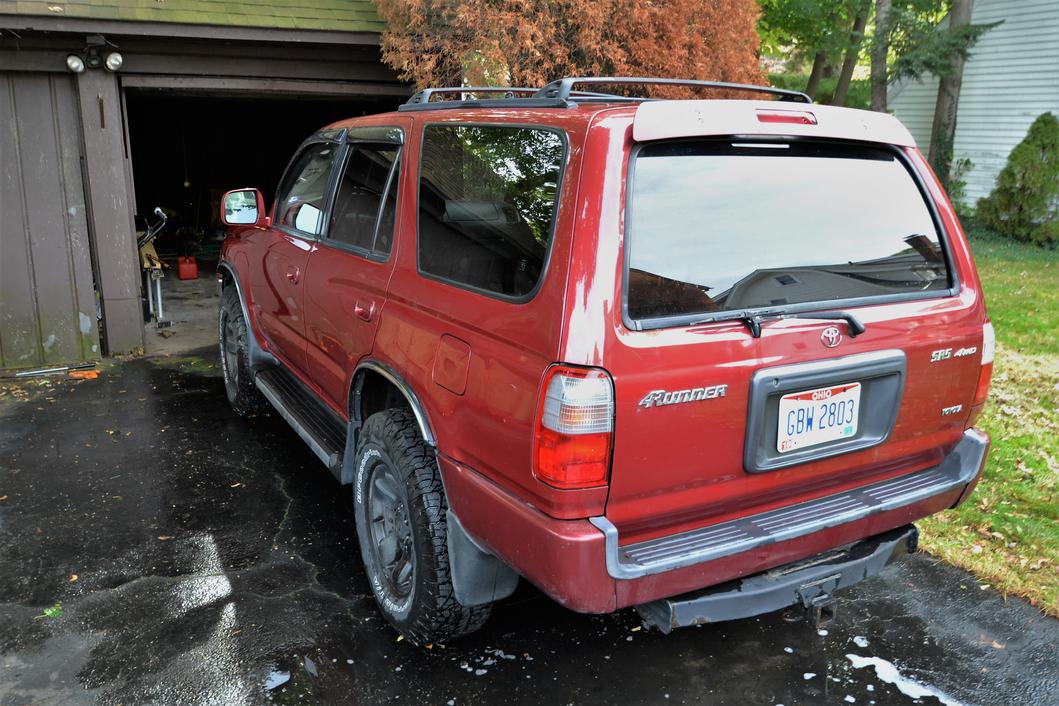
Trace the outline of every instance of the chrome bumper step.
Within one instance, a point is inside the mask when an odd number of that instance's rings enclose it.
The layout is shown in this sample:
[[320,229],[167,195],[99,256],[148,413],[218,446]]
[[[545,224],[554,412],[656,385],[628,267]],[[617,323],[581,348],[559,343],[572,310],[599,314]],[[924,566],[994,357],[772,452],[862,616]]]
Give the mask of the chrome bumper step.
[[988,437],[973,429],[965,432],[964,437],[938,466],[919,472],[836,494],[682,533],[619,547],[618,529],[605,517],[590,518],[590,522],[605,533],[608,574],[617,579],[631,579],[707,562],[767,545],[800,537],[825,529],[905,506],[964,487],[980,472],[988,446]]

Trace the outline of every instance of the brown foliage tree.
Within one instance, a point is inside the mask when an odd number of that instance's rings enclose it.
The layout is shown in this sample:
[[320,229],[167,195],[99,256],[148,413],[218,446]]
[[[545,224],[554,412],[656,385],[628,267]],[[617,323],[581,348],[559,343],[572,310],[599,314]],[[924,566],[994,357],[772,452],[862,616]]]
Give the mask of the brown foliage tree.
[[538,86],[565,75],[633,75],[686,78],[760,84],[764,77],[757,58],[759,40],[755,25],[759,12],[756,0],[671,0],[648,2],[641,0],[376,0],[379,13],[389,26],[382,39],[383,59],[416,87],[473,84]]

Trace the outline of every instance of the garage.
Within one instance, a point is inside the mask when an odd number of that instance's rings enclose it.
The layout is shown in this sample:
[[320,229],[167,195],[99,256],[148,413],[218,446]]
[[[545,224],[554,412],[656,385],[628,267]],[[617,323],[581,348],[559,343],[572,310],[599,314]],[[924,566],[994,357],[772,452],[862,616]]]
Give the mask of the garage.
[[195,255],[209,250],[202,245],[217,234],[219,197],[227,189],[250,185],[267,193],[274,189],[287,162],[302,140],[324,125],[344,117],[391,108],[389,102],[305,98],[250,97],[180,91],[126,89],[125,100],[128,121],[136,216],[148,215],[159,205],[171,218],[156,240],[158,252],[168,254]]
[[145,354],[168,354],[212,344],[215,336],[217,302],[212,277],[226,230],[219,220],[219,203],[225,190],[247,186],[257,187],[270,197],[299,144],[321,127],[345,117],[393,109],[394,99],[294,97],[179,90],[126,88],[125,93],[133,189],[136,232],[140,241],[149,227],[161,225],[154,211],[159,207],[168,218],[153,241],[141,250],[140,266],[144,266]]
[[223,6],[175,0],[159,3],[9,3],[0,12],[0,197],[4,214],[0,234],[0,369],[48,366],[140,351],[154,338],[155,321],[146,322],[142,268],[135,235],[154,220],[153,209],[160,205],[169,219],[154,245],[166,269],[163,281],[167,288],[177,280],[176,257],[195,256],[201,282],[187,294],[206,293],[221,234],[216,217],[218,199],[225,189],[250,185],[272,191],[296,146],[319,127],[337,119],[392,109],[410,92],[380,60],[379,39],[382,24],[369,0],[345,2],[340,8],[306,7],[292,1]]

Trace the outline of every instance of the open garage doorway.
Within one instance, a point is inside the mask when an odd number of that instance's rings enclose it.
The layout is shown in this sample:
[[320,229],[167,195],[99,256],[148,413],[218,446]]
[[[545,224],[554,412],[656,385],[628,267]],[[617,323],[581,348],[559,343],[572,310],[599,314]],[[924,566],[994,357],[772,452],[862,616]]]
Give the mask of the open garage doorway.
[[[219,200],[226,190],[242,187],[259,187],[270,201],[287,163],[301,142],[323,126],[340,119],[394,110],[400,101],[394,97],[374,98],[345,97],[335,98],[251,96],[126,89],[125,97],[135,199],[136,230],[142,233],[155,221],[154,207],[161,207],[169,218],[152,245],[163,266],[161,278],[148,276],[144,281],[151,284],[151,307],[145,301],[145,349],[148,354],[178,353],[212,345],[216,340],[216,306],[213,275],[224,229],[219,220]],[[196,279],[180,279],[179,257],[192,257],[199,273]],[[157,325],[157,290],[161,288],[161,324]],[[185,261],[184,275],[190,275],[191,262]]]

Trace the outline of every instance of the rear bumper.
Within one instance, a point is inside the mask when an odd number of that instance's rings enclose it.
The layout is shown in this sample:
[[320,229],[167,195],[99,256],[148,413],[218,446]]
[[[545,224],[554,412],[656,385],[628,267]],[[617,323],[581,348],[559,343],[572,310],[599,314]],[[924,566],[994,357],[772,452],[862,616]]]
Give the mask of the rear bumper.
[[962,502],[977,482],[990,444],[987,434],[971,429],[937,467],[889,481],[704,528],[623,547],[616,528],[603,516],[586,520],[558,520],[547,516],[474,471],[442,456],[439,460],[451,509],[474,539],[560,603],[579,612],[601,613],[694,591],[793,562],[898,528]]
[[901,556],[915,551],[919,534],[914,526],[906,526],[815,557],[724,584],[670,599],[657,600],[635,607],[645,620],[667,633],[675,628],[747,618],[799,604],[809,609],[831,602],[834,591],[848,587],[878,573],[888,564]]

